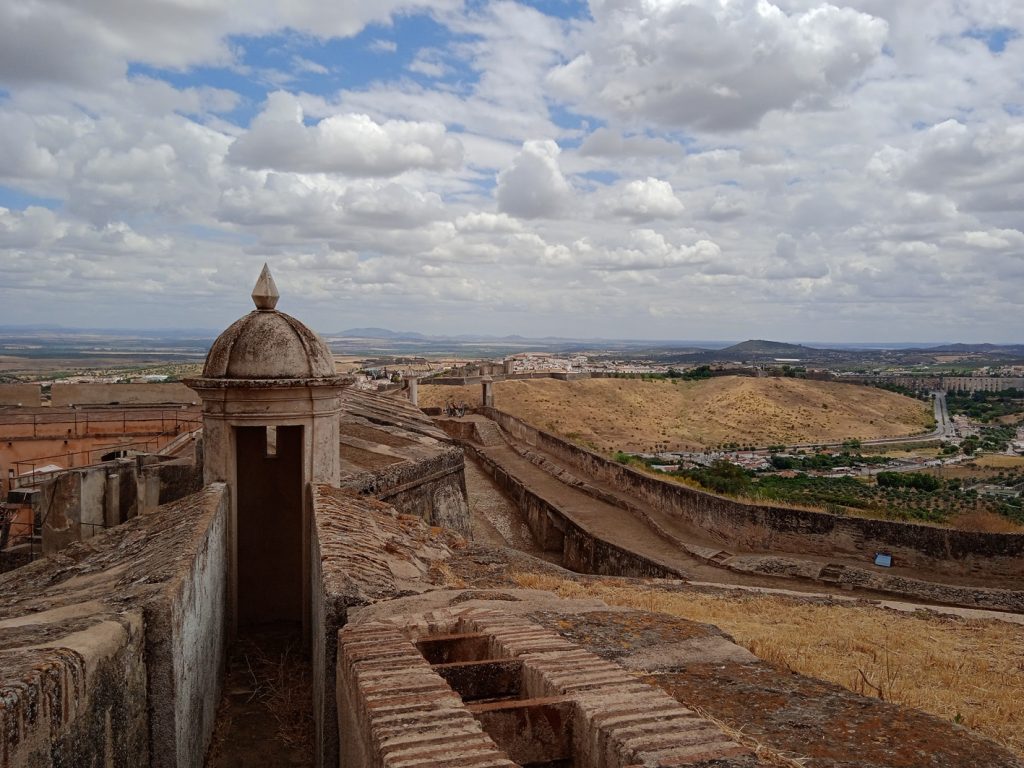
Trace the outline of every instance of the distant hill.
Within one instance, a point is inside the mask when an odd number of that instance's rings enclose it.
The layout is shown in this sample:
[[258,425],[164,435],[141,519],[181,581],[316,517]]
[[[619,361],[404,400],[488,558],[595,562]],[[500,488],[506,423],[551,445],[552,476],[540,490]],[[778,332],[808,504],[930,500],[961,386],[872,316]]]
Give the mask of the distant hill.
[[798,344],[764,340],[748,340],[717,351],[719,355],[764,355],[802,357],[819,354],[821,350]]
[[1005,345],[986,343],[969,344],[961,343],[955,343],[932,347],[922,350],[931,353],[968,354],[1002,354],[1017,355],[1024,354],[1024,345],[1017,344],[1011,345]]
[[706,364],[720,362],[744,362],[771,363],[775,359],[787,359],[798,360],[803,363],[824,364],[859,359],[867,355],[863,352],[856,350],[827,349],[811,347],[806,345],[759,339],[753,339],[715,350],[696,351],[678,358],[678,362],[692,364]]
[[[548,379],[500,381],[494,386],[497,407],[526,421],[604,451],[626,450],[651,451],[658,444],[679,448],[709,447],[727,442],[761,445],[876,438],[923,432],[932,418],[931,408],[924,402],[873,387],[789,378],[760,378],[727,376],[692,382],[645,381],[637,379],[602,378],[567,382]],[[419,389],[420,406],[440,406],[449,401],[479,402],[479,385],[447,386],[424,384]]]
[[362,328],[354,328],[345,330],[336,335],[344,337],[353,338],[386,339],[415,339],[420,340],[428,338],[422,333],[408,331],[394,331],[387,329],[375,327],[364,327]]

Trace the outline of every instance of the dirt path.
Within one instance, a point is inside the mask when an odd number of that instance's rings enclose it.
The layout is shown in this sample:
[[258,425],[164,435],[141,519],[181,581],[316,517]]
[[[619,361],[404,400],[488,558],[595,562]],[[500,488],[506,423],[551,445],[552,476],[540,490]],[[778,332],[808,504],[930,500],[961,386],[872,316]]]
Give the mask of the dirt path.
[[474,541],[483,545],[510,547],[538,557],[550,558],[537,547],[524,520],[515,506],[502,492],[496,484],[479,466],[476,461],[467,456],[465,462],[465,475]]
[[309,659],[302,652],[301,629],[290,625],[274,625],[240,637],[229,650],[223,693],[211,745],[206,761],[206,768],[248,768],[252,766],[279,766],[283,768],[310,768],[314,765],[311,667]]

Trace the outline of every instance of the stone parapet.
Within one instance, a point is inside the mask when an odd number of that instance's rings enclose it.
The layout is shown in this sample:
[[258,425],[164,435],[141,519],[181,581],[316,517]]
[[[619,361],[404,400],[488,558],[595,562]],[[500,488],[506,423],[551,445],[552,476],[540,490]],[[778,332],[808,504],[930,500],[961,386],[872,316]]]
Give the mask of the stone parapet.
[[0,727],[0,765],[4,768],[46,768],[50,766],[199,766],[210,739],[220,688],[224,646],[227,493],[224,485],[215,485],[72,546],[55,557],[39,560],[0,577]]

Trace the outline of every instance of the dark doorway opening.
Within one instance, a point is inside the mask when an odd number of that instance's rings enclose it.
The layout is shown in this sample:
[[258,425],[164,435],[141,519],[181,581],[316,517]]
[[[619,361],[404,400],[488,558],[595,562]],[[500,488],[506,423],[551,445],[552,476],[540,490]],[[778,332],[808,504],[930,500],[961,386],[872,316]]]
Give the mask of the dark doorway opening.
[[301,622],[303,615],[303,511],[302,506],[303,426],[279,426],[275,427],[236,427],[237,491],[237,614],[239,627],[280,622]]

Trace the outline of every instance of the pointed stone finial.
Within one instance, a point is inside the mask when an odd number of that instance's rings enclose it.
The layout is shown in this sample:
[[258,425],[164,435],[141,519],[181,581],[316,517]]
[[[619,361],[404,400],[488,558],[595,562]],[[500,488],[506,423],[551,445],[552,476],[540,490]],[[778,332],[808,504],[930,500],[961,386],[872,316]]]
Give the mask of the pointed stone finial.
[[251,295],[257,309],[263,311],[269,311],[275,308],[280,295],[274,280],[267,264],[265,263]]

